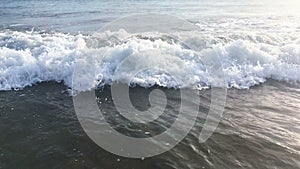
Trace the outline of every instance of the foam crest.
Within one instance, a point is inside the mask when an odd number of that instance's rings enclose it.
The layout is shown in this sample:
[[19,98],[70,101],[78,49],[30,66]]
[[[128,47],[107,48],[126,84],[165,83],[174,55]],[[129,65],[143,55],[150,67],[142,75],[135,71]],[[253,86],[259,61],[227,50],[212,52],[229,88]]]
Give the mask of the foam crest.
[[[20,89],[41,82],[52,81],[61,82],[77,91],[89,90],[98,85],[110,84],[114,81],[147,87],[155,85],[171,88],[191,88],[202,89],[220,83],[215,79],[210,78],[210,70],[202,62],[203,58],[212,63],[217,62],[212,56],[218,56],[222,64],[227,86],[241,89],[245,89],[264,82],[269,78],[292,83],[300,82],[300,38],[296,36],[288,36],[288,34],[261,34],[245,33],[217,34],[198,35],[202,32],[190,32],[184,35],[179,33],[176,36],[184,42],[175,41],[165,36],[157,34],[142,36],[130,36],[125,31],[113,32],[93,35],[74,35],[58,33],[24,32],[5,30],[0,33],[0,90]],[[75,82],[72,86],[72,81],[75,65],[78,72],[83,75],[77,77]],[[132,78],[131,70],[141,70],[146,67]]]

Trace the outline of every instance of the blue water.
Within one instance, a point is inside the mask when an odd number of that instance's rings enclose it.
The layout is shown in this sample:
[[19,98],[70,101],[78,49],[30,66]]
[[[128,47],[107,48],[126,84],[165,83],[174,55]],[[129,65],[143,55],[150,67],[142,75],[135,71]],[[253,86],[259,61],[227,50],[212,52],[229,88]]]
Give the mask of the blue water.
[[33,26],[42,29],[60,30],[76,32],[93,31],[98,29],[105,24],[118,18],[137,13],[141,13],[150,12],[168,14],[187,19],[197,21],[212,18],[251,18],[287,16],[294,17],[300,15],[298,8],[300,7],[298,0],[289,0],[284,2],[277,0],[273,1],[269,0],[212,0],[203,0],[199,1],[193,0],[184,1],[178,0],[167,0],[163,1],[153,0],[146,1],[140,0],[81,0],[22,0],[17,0],[13,1],[9,0],[1,0],[0,11],[0,25],[10,25],[14,26],[21,25]]

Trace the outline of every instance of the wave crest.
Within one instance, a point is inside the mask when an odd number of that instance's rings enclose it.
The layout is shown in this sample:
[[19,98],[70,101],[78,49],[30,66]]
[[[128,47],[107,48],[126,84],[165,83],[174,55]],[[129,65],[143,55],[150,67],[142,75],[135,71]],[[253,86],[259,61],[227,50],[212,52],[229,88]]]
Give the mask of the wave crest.
[[[74,35],[58,33],[23,32],[7,30],[0,32],[0,90],[19,89],[40,82],[49,81],[64,82],[68,87],[72,88],[72,76],[76,64],[91,65],[97,67],[96,74],[82,76],[73,87],[78,91],[90,90],[101,81],[101,85],[108,84],[115,80],[133,85],[135,84],[146,87],[158,85],[170,88],[175,87],[181,88],[185,87],[201,89],[214,85],[218,82],[210,78],[209,71],[202,63],[202,59],[209,60],[212,55],[218,55],[222,64],[228,88],[246,89],[254,85],[265,82],[268,78],[293,83],[300,82],[300,60],[300,37],[283,34],[267,34],[261,35],[257,34],[235,33],[224,36],[216,35],[200,35],[201,32],[188,32],[189,36],[177,34],[178,38],[183,40],[184,44],[190,44],[187,46],[195,46],[197,50],[191,49],[179,42],[158,34],[146,36],[136,36],[123,40],[128,34],[123,31],[98,34],[97,37],[89,35]],[[142,66],[147,66],[155,68],[138,74],[135,78],[129,80],[126,73],[130,69]],[[133,58],[117,77],[113,72],[123,60],[129,57]],[[158,71],[163,69],[179,78],[179,84],[174,82],[168,74]],[[79,67],[83,74],[87,72],[88,67]],[[98,36],[105,37],[106,41],[97,41]],[[217,61],[210,59],[212,63]],[[90,79],[86,77],[97,77]]]

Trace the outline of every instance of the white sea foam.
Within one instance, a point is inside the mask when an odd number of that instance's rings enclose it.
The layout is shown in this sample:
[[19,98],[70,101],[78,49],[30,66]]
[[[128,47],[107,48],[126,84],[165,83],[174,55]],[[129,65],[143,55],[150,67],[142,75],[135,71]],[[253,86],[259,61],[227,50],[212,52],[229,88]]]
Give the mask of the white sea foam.
[[[0,90],[19,89],[40,82],[50,81],[63,82],[69,87],[79,91],[89,90],[98,84],[109,84],[113,81],[125,82],[132,85],[136,84],[146,87],[157,85],[168,87],[187,87],[200,89],[218,83],[210,78],[210,71],[202,63],[201,59],[208,59],[212,56],[218,55],[222,64],[227,86],[241,89],[245,89],[257,84],[265,82],[269,78],[292,83],[300,81],[300,39],[298,35],[282,34],[256,34],[252,33],[210,34],[201,35],[201,32],[190,32],[185,35],[177,34],[178,38],[184,41],[187,45],[157,34],[145,37],[135,36],[125,39],[128,34],[123,31],[115,33],[109,32],[95,36],[87,35],[73,35],[58,33],[21,32],[7,30],[0,32]],[[77,76],[73,85],[71,80],[76,65]],[[147,68],[132,77],[132,70],[141,70]],[[98,37],[105,37],[106,41],[101,41]],[[217,61],[211,59],[212,63]]]

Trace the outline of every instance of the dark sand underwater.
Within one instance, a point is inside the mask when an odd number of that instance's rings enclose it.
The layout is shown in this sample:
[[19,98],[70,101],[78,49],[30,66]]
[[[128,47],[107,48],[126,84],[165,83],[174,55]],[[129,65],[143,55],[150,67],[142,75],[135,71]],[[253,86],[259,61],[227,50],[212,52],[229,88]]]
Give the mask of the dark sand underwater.
[[[300,100],[300,92],[299,85],[292,85],[271,80],[266,83],[244,90],[229,89],[224,114],[217,130],[205,143],[200,144],[197,138],[203,122],[201,118],[197,119],[197,123],[186,138],[170,151],[154,157],[142,159],[132,159],[119,157],[108,152],[97,146],[85,133],[78,122],[74,109],[72,99],[64,85],[51,82],[38,84],[19,91],[0,91],[0,168],[78,168],[99,168],[104,169],[119,168],[123,169],[140,168],[150,169],[155,168],[244,168],[300,168],[300,116],[299,112]],[[158,122],[151,126],[137,126],[129,128],[121,117],[117,116],[111,99],[109,87],[105,87],[103,91],[98,91],[99,108],[110,110],[111,114],[105,114],[108,120],[120,133],[142,137],[145,130],[158,133],[163,131],[162,123]],[[131,102],[138,102],[139,109],[147,109],[149,105],[148,97],[149,91],[157,87],[148,89],[137,87],[130,89]],[[168,95],[168,111],[174,114],[180,101],[177,90],[160,88]],[[201,98],[200,113],[207,113],[209,102],[209,90],[201,91]]]

